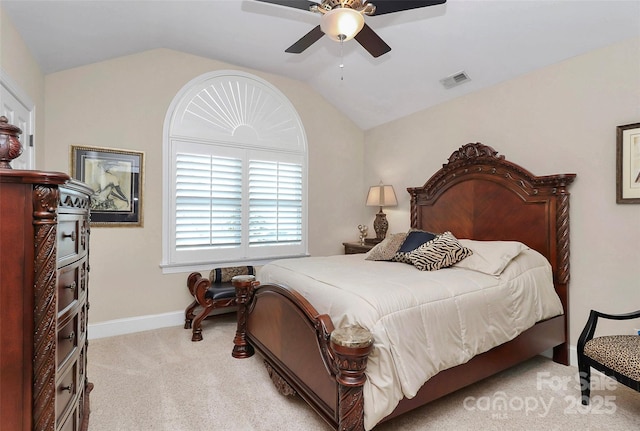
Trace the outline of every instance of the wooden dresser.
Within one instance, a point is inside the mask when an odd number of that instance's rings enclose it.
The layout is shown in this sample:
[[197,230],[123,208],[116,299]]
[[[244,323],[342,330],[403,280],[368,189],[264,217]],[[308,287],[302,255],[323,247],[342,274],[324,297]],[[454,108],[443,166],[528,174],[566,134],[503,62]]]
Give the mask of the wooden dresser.
[[91,388],[86,376],[89,251],[89,209],[91,189],[63,173],[7,169],[0,169],[0,412],[2,430],[41,431],[74,431],[86,429],[89,415],[89,392]]

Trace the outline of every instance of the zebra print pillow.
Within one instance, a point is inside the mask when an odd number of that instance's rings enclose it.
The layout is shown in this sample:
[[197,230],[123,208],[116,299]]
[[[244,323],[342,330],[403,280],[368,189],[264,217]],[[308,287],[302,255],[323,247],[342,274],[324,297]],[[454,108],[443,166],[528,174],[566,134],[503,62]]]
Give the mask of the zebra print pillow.
[[433,240],[422,245],[413,251],[409,253],[409,259],[416,268],[422,271],[433,271],[450,266],[473,254],[472,250],[461,245],[451,232],[447,231],[437,237]]

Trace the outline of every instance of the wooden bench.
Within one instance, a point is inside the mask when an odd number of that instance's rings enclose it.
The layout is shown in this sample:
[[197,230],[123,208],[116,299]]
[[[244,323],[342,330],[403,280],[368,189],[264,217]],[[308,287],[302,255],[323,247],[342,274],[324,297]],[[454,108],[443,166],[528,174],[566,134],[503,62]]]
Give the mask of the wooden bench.
[[[214,310],[223,309],[229,309],[225,312],[231,312],[235,311],[236,301],[235,289],[230,280],[237,275],[254,275],[255,271],[253,266],[239,266],[237,267],[215,268],[210,273],[208,278],[202,277],[201,273],[197,272],[191,273],[187,279],[187,286],[190,293],[194,298],[193,302],[185,309],[185,329],[192,329],[192,341],[200,341],[203,339],[201,325],[203,320],[209,316]],[[198,314],[195,313],[199,307]]]

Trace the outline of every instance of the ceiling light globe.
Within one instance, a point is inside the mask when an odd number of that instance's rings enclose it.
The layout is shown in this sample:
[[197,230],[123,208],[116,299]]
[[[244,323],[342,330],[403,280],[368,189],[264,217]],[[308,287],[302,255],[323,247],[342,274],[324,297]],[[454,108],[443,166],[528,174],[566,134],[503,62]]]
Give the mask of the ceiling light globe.
[[[347,8],[336,8],[324,14],[321,20],[321,30],[332,39],[336,41],[346,41],[351,39],[357,35],[364,26],[364,18],[362,14],[355,10]],[[343,38],[339,37],[343,34]]]

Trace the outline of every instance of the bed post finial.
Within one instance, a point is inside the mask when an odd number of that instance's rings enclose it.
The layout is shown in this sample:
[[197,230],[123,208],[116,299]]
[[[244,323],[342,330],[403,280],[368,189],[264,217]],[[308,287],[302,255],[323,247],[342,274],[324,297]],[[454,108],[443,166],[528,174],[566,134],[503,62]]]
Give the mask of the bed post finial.
[[253,296],[255,287],[259,286],[259,282],[255,280],[255,276],[251,275],[239,275],[232,278],[232,282],[236,290],[236,301],[238,306],[237,315],[237,330],[234,339],[234,347],[232,353],[233,358],[246,358],[251,357],[254,353],[254,348],[246,341],[246,329],[247,305]]
[[338,431],[364,431],[364,425],[363,396],[362,389],[366,379],[365,372],[368,356],[373,347],[373,336],[369,331],[359,326],[355,325],[336,329],[331,334],[330,343],[334,356],[334,362],[337,369],[336,379],[339,385],[339,393],[338,412],[339,418]]

